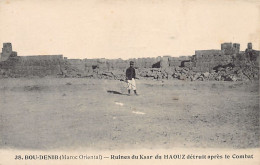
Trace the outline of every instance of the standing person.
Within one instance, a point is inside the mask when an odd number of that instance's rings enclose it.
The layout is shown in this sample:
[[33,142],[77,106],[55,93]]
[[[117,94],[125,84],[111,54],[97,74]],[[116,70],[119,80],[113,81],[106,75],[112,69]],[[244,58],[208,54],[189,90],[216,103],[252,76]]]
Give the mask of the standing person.
[[134,91],[135,95],[138,95],[136,91],[136,82],[135,84],[136,75],[134,67],[134,62],[132,61],[130,61],[130,66],[131,67],[127,68],[126,73],[126,78],[128,86],[128,93],[130,96],[130,90],[132,89]]

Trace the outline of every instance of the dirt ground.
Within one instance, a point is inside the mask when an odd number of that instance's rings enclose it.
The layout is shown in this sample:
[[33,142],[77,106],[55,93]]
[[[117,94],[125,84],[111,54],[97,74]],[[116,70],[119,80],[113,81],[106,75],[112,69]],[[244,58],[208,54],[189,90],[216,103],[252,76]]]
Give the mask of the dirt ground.
[[259,82],[189,82],[177,80],[160,81],[154,80],[137,80],[138,96],[133,95],[127,97],[126,83],[114,80],[104,80],[77,78],[67,78],[63,79],[53,78],[34,79],[0,79],[0,120],[1,124],[0,131],[0,148],[31,149],[41,149],[45,150],[56,149],[70,149],[83,147],[93,149],[133,149],[144,148],[148,149],[161,148],[167,149],[176,147],[225,148],[255,148],[260,147],[259,142]]

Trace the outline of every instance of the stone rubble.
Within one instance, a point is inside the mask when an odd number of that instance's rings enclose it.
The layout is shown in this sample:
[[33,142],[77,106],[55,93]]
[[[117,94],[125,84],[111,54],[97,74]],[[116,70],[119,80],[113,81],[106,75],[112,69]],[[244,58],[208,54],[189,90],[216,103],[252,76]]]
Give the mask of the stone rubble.
[[9,43],[4,43],[1,55],[0,68],[0,78],[6,78],[10,77],[14,78],[19,77],[38,77],[53,76],[65,78],[68,77],[87,78],[110,79],[120,80],[125,79],[125,73],[126,69],[129,65],[129,61],[134,61],[136,69],[137,77],[144,79],[153,79],[157,80],[166,79],[177,79],[185,81],[240,81],[259,80],[259,58],[260,52],[252,49],[252,44],[248,43],[248,48],[244,51],[239,51],[240,45],[238,44],[225,43],[221,45],[221,50],[201,50],[195,51],[195,56],[188,56],[174,57],[166,56],[154,58],[142,58],[125,60],[119,59],[68,59],[60,55],[28,56],[17,56],[17,52],[12,52],[12,45]]

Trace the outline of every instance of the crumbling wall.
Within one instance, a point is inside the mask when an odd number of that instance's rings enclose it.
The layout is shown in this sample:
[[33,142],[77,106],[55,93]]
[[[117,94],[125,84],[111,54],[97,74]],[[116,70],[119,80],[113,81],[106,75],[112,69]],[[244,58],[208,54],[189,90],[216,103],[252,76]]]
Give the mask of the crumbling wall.
[[182,56],[178,57],[169,57],[169,67],[184,67],[184,62],[190,62],[191,60],[191,56]]
[[165,56],[154,58],[135,58],[126,60],[118,59],[76,59],[69,59],[65,58],[61,55],[24,56],[17,56],[12,50],[11,44],[6,43],[2,50],[1,57],[9,57],[0,63],[0,76],[9,77],[19,77],[38,76],[42,77],[47,76],[76,77],[89,77],[96,78],[119,79],[124,79],[126,70],[129,66],[129,61],[134,61],[137,75],[144,78],[161,79],[169,79],[176,78],[182,80],[189,80],[193,81],[200,80],[225,80],[223,81],[247,80],[258,79],[259,75],[259,51],[253,50],[251,42],[248,44],[248,48],[244,51],[240,51],[240,45],[236,43],[223,43],[221,46],[221,50],[197,50],[193,56],[185,56],[177,57]]
[[240,44],[238,43],[232,43],[234,44],[230,43],[222,43],[221,45],[221,49],[225,55],[236,54],[234,53],[239,53],[240,49]]
[[194,64],[192,65],[193,70],[199,72],[209,72],[213,70],[216,66],[226,65],[233,62],[233,61],[235,57],[238,53],[240,49],[240,44],[234,43],[235,44],[229,43],[224,43],[222,44],[221,45],[221,50],[214,50],[216,49],[210,50],[199,50],[195,51],[195,55],[192,61]]
[[225,65],[231,63],[233,59],[233,56],[229,55],[217,54],[213,55],[207,55],[197,58],[196,59],[194,62],[195,66],[194,71],[200,71],[204,72],[206,71],[210,72],[215,67],[219,65]]
[[120,70],[125,70],[129,65],[130,61],[134,61],[136,69],[137,68],[152,68],[153,64],[159,59],[153,58],[146,58],[130,59],[126,60],[118,59],[106,59],[102,58],[104,59],[87,59],[81,60],[73,59],[65,60],[67,61],[74,67],[85,72],[90,73],[94,72],[97,70],[107,71]]
[[211,56],[211,57],[215,55],[224,54],[223,50],[220,50],[213,49],[209,50],[196,50],[195,53],[195,57],[198,58],[202,58]]
[[41,55],[43,56],[29,56],[21,57],[23,56],[13,57],[9,58],[5,61],[0,62],[1,74],[1,75],[11,77],[23,77],[38,76],[42,77],[51,75],[52,76],[56,76],[57,74],[61,74],[64,63],[63,56],[61,55],[55,55],[51,56],[51,55],[47,56]]
[[151,68],[154,66],[152,65],[159,61],[161,60],[158,58],[136,58],[138,59],[134,58],[132,59],[127,60],[127,64],[128,63],[126,66],[128,66],[130,61],[134,61],[135,65],[135,67],[140,68]]
[[80,70],[85,70],[85,64],[83,60],[79,59],[69,59],[65,60],[68,61],[71,65],[72,67],[77,68]]

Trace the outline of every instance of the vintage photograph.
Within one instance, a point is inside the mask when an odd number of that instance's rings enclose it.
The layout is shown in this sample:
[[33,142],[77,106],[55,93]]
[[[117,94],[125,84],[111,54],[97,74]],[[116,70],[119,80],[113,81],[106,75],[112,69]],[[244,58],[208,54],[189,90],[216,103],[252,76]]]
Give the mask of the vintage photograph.
[[[11,158],[21,159],[30,158],[23,154],[16,156],[19,151],[66,151],[82,149],[104,151],[153,150],[170,150],[175,148],[244,151],[248,149],[258,150],[260,146],[259,109],[260,13],[260,3],[256,0],[221,0],[217,1],[197,0],[139,0],[95,0],[91,1],[79,0],[2,0],[0,4],[0,44],[1,48],[0,67],[0,144],[1,154],[5,151],[17,151]],[[249,152],[238,154],[231,154],[231,159],[259,162],[259,158]],[[115,155],[105,155],[109,159],[128,159],[119,153]],[[201,155],[195,159],[204,159]],[[139,163],[150,164],[144,161]]]

